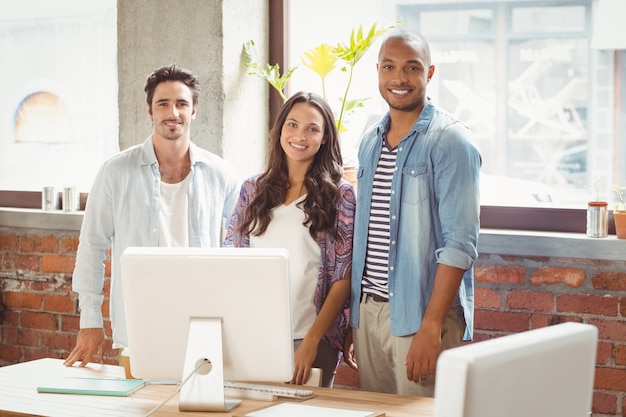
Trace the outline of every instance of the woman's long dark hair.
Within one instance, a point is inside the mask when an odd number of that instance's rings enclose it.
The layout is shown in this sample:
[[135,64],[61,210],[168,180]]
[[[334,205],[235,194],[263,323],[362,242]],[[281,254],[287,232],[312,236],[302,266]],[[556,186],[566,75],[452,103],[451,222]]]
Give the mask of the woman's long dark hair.
[[280,143],[281,131],[289,113],[295,104],[304,103],[315,106],[324,118],[324,141],[305,175],[304,184],[307,191],[307,197],[297,205],[304,210],[305,216],[304,226],[308,226],[312,238],[317,239],[320,232],[327,231],[334,234],[336,217],[336,205],[340,198],[338,185],[343,174],[342,160],[337,129],[332,110],[326,101],[319,94],[299,92],[289,98],[283,105],[269,134],[269,160],[267,170],[257,178],[256,194],[246,210],[240,230],[244,234],[249,232],[256,236],[262,235],[267,229],[272,217],[272,209],[284,203],[289,185],[288,168],[285,154]]

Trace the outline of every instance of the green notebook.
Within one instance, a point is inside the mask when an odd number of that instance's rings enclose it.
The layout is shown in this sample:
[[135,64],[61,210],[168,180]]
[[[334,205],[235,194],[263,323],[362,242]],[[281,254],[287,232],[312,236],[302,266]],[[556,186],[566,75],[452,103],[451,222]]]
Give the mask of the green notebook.
[[127,396],[143,387],[148,383],[144,380],[134,379],[121,379],[91,378],[64,377],[66,378],[56,378],[48,380],[37,387],[37,392],[42,393],[82,394],[87,395],[120,396]]

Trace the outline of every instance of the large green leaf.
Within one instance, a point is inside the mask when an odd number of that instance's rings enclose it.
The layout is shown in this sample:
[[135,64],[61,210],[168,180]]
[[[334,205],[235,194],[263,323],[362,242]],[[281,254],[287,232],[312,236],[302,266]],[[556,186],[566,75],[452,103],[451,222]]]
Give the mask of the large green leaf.
[[339,55],[335,52],[335,48],[328,44],[322,44],[304,53],[301,59],[303,64],[317,74],[323,79],[335,69]]
[[285,74],[281,75],[279,64],[272,65],[266,64],[263,66],[258,58],[255,46],[254,41],[250,40],[244,44],[243,49],[248,62],[244,63],[249,69],[249,74],[256,75],[266,80],[279,94],[285,102],[287,99],[284,94],[284,90],[288,81],[297,67],[292,67]]
[[344,60],[351,67],[355,66],[371,46],[377,38],[388,30],[387,28],[383,29],[376,29],[377,25],[378,24],[374,23],[365,37],[363,35],[363,30],[362,26],[359,26],[355,34],[354,28],[351,32],[350,38],[347,43],[339,43],[335,49],[340,59]]

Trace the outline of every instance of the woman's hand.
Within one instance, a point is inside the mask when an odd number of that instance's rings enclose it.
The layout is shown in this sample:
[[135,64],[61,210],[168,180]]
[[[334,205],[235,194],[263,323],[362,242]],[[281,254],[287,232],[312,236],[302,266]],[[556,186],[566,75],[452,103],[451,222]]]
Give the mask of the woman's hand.
[[294,353],[294,373],[290,383],[293,384],[302,385],[306,383],[310,377],[312,365],[316,357],[318,348],[317,343],[310,341],[305,337],[300,345]]

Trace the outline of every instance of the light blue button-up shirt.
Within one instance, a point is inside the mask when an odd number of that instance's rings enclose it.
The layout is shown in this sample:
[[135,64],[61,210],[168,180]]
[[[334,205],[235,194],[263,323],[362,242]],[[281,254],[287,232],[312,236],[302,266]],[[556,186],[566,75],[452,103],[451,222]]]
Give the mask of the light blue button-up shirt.
[[[398,145],[396,167],[391,183],[388,285],[392,335],[399,336],[414,334],[419,328],[433,290],[437,264],[441,263],[466,270],[454,306],[466,324],[465,339],[471,339],[473,330],[474,295],[473,290],[473,264],[477,257],[477,240],[479,232],[479,176],[481,157],[476,147],[471,143],[469,130],[461,123],[437,108],[429,100],[414,127]],[[352,327],[359,327],[359,304],[361,297],[361,285],[364,268],[374,175],[390,120],[388,113],[382,120],[365,134],[359,147],[359,161],[354,241],[350,323]]]
[[[103,301],[104,263],[106,251],[112,247],[111,263],[110,312],[114,348],[128,347],[127,332],[120,267],[121,255],[125,249],[132,246],[149,247],[159,246],[160,174],[151,136],[142,144],[127,149],[105,162],[97,175],[89,194],[80,234],[80,239],[73,278],[73,290],[79,294],[80,328],[97,328],[103,326],[102,305]],[[189,247],[216,247],[221,245],[223,221],[228,222],[237,201],[240,184],[233,165],[219,157],[190,143],[191,179],[188,193],[189,209]]]

